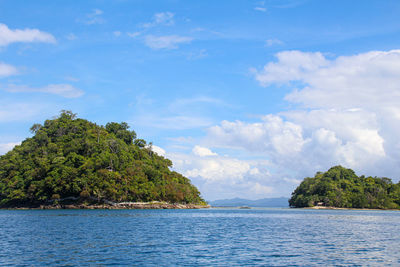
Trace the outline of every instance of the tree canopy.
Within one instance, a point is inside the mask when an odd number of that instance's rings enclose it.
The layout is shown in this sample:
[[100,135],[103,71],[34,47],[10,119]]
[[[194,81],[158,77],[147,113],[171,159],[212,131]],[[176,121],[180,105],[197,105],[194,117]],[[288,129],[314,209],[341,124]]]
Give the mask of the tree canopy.
[[153,152],[144,139],[136,139],[136,133],[129,129],[128,124],[124,122],[120,123],[112,122],[102,126],[77,117],[70,111],[62,111],[58,118],[45,121],[43,125],[35,124],[31,127],[32,137],[25,140],[11,151],[0,157],[0,207],[43,204],[53,200],[68,198],[87,198],[117,202],[130,201],[164,201],[174,203],[204,203],[197,188],[191,184],[189,179],[170,169],[172,165],[171,161]]
[[331,168],[326,173],[319,172],[312,178],[308,177],[303,180],[299,186],[295,189],[289,202],[290,207],[311,207],[317,205],[332,207],[351,208],[391,209],[400,209],[400,183],[394,184],[391,179],[385,177],[381,178],[377,177],[373,177],[357,176],[353,170],[345,168],[341,166],[336,166]]

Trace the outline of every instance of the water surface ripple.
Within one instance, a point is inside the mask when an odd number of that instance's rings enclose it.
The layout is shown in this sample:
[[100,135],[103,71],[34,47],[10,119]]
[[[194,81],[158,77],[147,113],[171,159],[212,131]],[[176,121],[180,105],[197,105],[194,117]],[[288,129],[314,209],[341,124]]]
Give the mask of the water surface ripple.
[[154,210],[0,210],[0,265],[39,266],[111,265],[148,266],[277,266],[350,265],[400,265],[400,212],[396,211],[315,210],[281,209],[264,209]]

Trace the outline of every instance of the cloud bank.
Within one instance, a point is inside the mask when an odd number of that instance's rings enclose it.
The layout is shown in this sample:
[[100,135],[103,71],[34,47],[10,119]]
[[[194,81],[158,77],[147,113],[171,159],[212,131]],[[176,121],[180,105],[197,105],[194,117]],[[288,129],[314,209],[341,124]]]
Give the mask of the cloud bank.
[[[223,121],[219,124],[208,128],[206,137],[201,141],[211,148],[194,147],[190,156],[175,156],[176,167],[191,178],[203,180],[207,192],[213,192],[213,187],[240,192],[244,181],[253,185],[246,188],[250,192],[243,191],[244,196],[251,196],[266,186],[264,197],[284,195],[288,196],[295,187],[304,177],[312,176],[318,171],[325,171],[330,167],[339,164],[353,169],[359,174],[386,176],[398,181],[400,170],[400,88],[400,49],[389,51],[375,51],[354,55],[330,58],[319,52],[284,51],[277,54],[275,61],[269,62],[261,69],[254,72],[254,77],[265,90],[279,90],[280,86],[293,87],[292,91],[285,96],[285,100],[294,108],[280,113],[263,115],[257,122],[235,121]],[[249,158],[257,156],[257,160],[247,161],[215,155],[210,148],[230,150],[231,155],[245,155]],[[255,183],[259,184],[257,191]]]
[[199,188],[201,192],[205,193],[204,197],[209,200],[221,198],[231,198],[236,197],[238,193],[243,197],[254,199],[262,198],[274,191],[273,187],[267,185],[268,183],[275,184],[274,179],[265,168],[265,161],[243,160],[228,156],[222,156],[208,148],[203,146],[195,145],[190,154],[180,153],[166,153],[166,156],[172,160],[174,164],[174,168],[186,176],[191,178]]
[[[318,168],[326,168],[333,164],[342,164],[355,169],[363,173],[367,172],[376,175],[388,175],[398,180],[400,161],[400,141],[397,137],[400,133],[399,121],[400,117],[400,50],[375,51],[349,56],[342,56],[331,59],[318,52],[312,53],[297,51],[286,51],[276,54],[276,62],[269,62],[260,70],[255,73],[256,80],[264,87],[277,86],[284,84],[299,88],[286,95],[285,100],[298,105],[298,109],[272,115],[278,119],[294,125],[297,130],[295,134],[282,124],[274,130],[279,129],[287,134],[277,134],[269,130],[261,140],[252,140],[265,148],[269,157],[283,167],[310,174]],[[223,135],[228,129],[225,123],[210,130],[210,137],[216,137]],[[282,151],[290,153],[293,163],[302,164],[291,168],[283,159],[288,157]],[[269,118],[263,123],[265,131],[269,127],[275,127]],[[267,144],[274,143],[278,137],[284,137],[281,143],[276,147]],[[234,130],[235,135],[244,137],[239,130]],[[278,151],[279,146],[285,146],[290,149]],[[234,123],[237,127],[242,128],[240,123]],[[257,127],[253,124],[247,127]]]

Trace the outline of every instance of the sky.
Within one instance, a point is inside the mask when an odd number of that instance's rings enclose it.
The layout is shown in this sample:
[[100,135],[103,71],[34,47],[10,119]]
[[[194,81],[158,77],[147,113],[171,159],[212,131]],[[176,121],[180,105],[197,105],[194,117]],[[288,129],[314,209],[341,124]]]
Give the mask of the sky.
[[317,0],[215,1],[184,1],[176,0],[154,1],[127,0],[49,1],[0,0],[0,156],[31,135],[29,129],[32,125],[57,116],[61,110],[70,110],[82,118],[104,125],[108,122],[127,122],[139,137],[152,142],[154,151],[172,160],[174,169],[191,179],[207,201],[238,197],[252,199],[275,197],[288,197],[303,179],[336,165],[352,168],[358,174],[392,178],[397,183],[400,175],[400,2],[388,0],[321,1]]

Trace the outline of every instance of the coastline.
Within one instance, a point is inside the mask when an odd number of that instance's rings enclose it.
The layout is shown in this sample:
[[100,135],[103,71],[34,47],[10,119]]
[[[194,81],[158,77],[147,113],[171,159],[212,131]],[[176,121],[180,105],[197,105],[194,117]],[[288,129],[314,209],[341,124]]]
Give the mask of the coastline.
[[318,206],[315,206],[311,207],[302,207],[299,209],[305,209],[322,210],[355,210],[372,211],[400,211],[399,209],[382,209],[374,208],[376,209],[364,208],[346,208],[336,207]]
[[169,203],[165,202],[123,202],[119,203],[115,203],[91,204],[87,204],[81,203],[73,204],[60,204],[40,205],[36,207],[18,206],[20,207],[5,207],[0,209],[15,210],[41,210],[50,209],[54,210],[59,209],[199,209],[210,208],[210,205],[192,204]]

